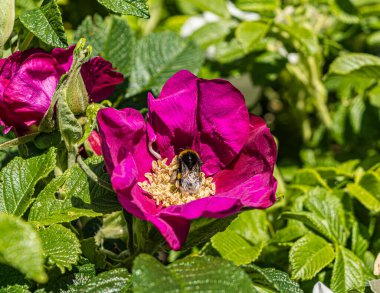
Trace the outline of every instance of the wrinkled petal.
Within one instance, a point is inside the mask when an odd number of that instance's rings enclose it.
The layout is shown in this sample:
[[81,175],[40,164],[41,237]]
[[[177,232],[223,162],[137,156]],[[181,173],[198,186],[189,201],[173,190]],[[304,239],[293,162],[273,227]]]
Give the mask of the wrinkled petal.
[[150,171],[153,159],[148,151],[146,133],[146,124],[144,119],[140,112],[134,109],[128,108],[118,110],[111,108],[106,108],[99,111],[97,116],[100,135],[102,142],[102,149],[107,169],[110,175],[114,169],[120,162],[129,156],[132,156],[136,162],[139,175],[138,180],[140,181],[145,179],[144,174],[149,171]]
[[[225,194],[229,196],[240,197],[243,204],[248,206],[262,208],[267,207],[273,204],[275,200],[276,181],[273,175],[274,166],[276,161],[277,153],[276,145],[274,139],[264,121],[260,118],[252,115],[250,118],[250,130],[248,140],[241,153],[228,167],[214,175],[213,179],[216,185],[216,193],[221,195]],[[255,192],[255,196],[251,196],[251,192]]]
[[51,100],[60,77],[64,72],[62,68],[51,55],[41,53],[36,53],[25,61],[14,76],[13,76],[4,90],[3,95],[2,106],[7,110],[0,113],[1,118],[6,125],[13,126],[21,132],[26,131],[28,127],[40,121],[49,107]]
[[52,50],[51,54],[64,69],[66,72],[69,71],[73,61],[73,52],[75,48],[75,45],[73,45],[66,49],[62,48],[56,48]]
[[170,160],[183,149],[188,148],[193,148],[197,133],[196,114],[197,116],[197,95],[198,97],[197,82],[198,78],[188,71],[182,70],[177,73],[168,80],[164,86],[158,98],[156,100],[149,92],[148,97],[148,105],[149,111],[148,122],[154,131],[154,138],[151,131],[149,137],[151,141],[156,141],[160,153],[163,158],[167,157]]
[[198,120],[199,136],[197,146],[197,150],[204,164],[202,169],[208,177],[228,165],[239,153],[245,144],[249,131],[249,116],[243,95],[232,84],[225,80],[219,79],[208,80],[200,79],[199,84]]
[[117,85],[123,82],[123,75],[112,68],[112,64],[100,57],[96,57],[91,59],[82,66],[81,71],[82,76],[88,93],[91,101],[95,102],[99,102],[103,100],[108,98],[114,92],[116,85]]

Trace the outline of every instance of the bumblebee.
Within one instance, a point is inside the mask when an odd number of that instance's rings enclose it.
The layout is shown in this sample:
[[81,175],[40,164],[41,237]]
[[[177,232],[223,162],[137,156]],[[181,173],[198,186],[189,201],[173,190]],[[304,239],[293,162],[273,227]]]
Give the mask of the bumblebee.
[[194,151],[190,149],[186,149],[181,152],[178,156],[178,168],[173,174],[175,177],[176,185],[179,186],[181,192],[184,193],[194,194],[198,192],[202,182],[201,183],[202,178],[200,172],[200,170],[202,163],[198,154]]

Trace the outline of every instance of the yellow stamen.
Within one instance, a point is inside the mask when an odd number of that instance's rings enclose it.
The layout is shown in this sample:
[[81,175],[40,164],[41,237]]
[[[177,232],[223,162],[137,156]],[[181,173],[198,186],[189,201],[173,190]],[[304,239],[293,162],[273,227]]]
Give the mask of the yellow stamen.
[[215,194],[215,183],[213,181],[212,177],[206,178],[204,173],[200,171],[201,181],[201,186],[196,194],[184,193],[180,191],[178,181],[173,182],[171,179],[174,172],[178,169],[177,156],[175,156],[169,165],[166,165],[167,159],[152,161],[152,172],[144,174],[148,180],[137,184],[154,199],[157,205],[161,204],[164,208],[169,206],[185,204],[197,199],[204,198]]

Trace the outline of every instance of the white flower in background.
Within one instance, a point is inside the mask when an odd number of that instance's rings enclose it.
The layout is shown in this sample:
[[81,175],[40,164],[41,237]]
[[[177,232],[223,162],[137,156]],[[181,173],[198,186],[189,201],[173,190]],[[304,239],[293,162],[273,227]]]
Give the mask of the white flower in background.
[[215,14],[211,12],[205,11],[202,15],[189,17],[182,27],[180,33],[181,37],[187,37],[191,35],[197,30],[209,23],[216,22],[220,21],[220,17]]
[[334,292],[321,282],[317,282],[313,288],[313,289],[312,293],[334,293]]
[[289,53],[287,56],[289,63],[293,64],[297,64],[299,61],[299,54],[297,53]]
[[256,21],[260,19],[260,15],[258,13],[248,12],[243,11],[239,9],[230,1],[228,1],[227,4],[227,8],[230,14],[235,17],[241,20],[250,21]]
[[374,264],[374,269],[373,274],[377,276],[380,275],[380,253],[379,253],[376,258]]

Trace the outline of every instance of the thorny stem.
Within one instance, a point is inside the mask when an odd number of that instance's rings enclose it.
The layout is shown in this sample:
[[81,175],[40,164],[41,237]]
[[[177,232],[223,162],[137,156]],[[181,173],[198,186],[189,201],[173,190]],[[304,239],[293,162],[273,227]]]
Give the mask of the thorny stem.
[[108,183],[99,178],[91,169],[89,166],[84,163],[80,155],[79,157],[78,155],[77,160],[78,164],[80,167],[85,173],[89,178],[102,187],[112,192],[114,192],[111,185]]

